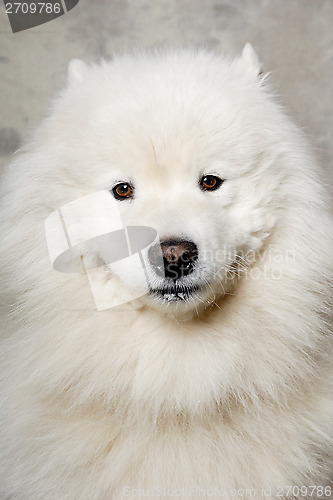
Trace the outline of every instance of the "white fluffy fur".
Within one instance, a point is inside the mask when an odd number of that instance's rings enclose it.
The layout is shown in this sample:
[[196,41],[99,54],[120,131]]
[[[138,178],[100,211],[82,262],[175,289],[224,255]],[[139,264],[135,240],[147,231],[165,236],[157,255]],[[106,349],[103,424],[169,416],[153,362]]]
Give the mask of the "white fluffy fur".
[[[1,465],[0,500],[121,500],[129,492],[125,488],[222,488],[226,498],[249,498],[245,493],[233,494],[233,489],[255,488],[259,498],[262,486],[273,489],[261,497],[278,499],[277,486],[329,485],[332,462],[332,374],[330,330],[333,225],[315,161],[302,136],[260,80],[258,58],[248,45],[240,59],[231,62],[203,51],[162,52],[125,56],[89,68],[76,61],[70,66],[69,85],[52,105],[52,113],[5,171],[2,179],[1,248],[4,330],[2,345]],[[197,242],[202,273],[209,286],[188,304],[165,305],[147,296],[118,310],[96,311],[85,276],[57,273],[51,268],[44,235],[44,221],[54,209],[87,194],[106,188],[125,178],[137,185],[135,201],[119,205],[126,222],[155,226],[160,235],[185,236]],[[218,262],[203,255],[214,255],[222,249],[222,267],[229,269],[237,252],[255,252],[255,262],[244,261],[231,283],[226,274],[216,278]],[[204,173],[213,173],[227,180],[213,193],[201,192],[197,181]],[[202,498],[197,491],[184,492],[183,498]],[[223,253],[225,247],[233,249],[231,257]],[[150,498],[157,498],[159,493],[150,491]]]

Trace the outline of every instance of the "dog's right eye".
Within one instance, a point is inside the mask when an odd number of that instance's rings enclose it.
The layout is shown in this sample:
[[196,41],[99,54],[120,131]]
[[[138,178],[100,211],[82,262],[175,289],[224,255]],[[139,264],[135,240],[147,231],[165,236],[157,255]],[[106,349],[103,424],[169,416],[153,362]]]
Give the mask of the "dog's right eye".
[[113,195],[117,200],[132,199],[134,196],[134,188],[130,183],[124,182],[122,182],[115,185],[112,190]]

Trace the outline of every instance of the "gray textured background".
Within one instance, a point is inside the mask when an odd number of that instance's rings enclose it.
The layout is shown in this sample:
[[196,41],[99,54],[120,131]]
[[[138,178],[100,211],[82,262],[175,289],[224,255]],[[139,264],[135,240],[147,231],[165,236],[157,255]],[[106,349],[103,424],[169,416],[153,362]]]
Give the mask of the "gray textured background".
[[0,15],[0,100],[1,112],[0,135],[0,163],[5,162],[27,137],[30,129],[37,125],[46,113],[49,100],[65,83],[67,64],[72,57],[79,57],[88,62],[136,47],[150,47],[157,44],[180,46],[203,45],[215,51],[237,55],[247,41],[251,41],[264,64],[264,70],[272,71],[271,80],[281,98],[297,121],[306,132],[319,156],[331,193],[333,192],[333,174],[332,170],[333,148],[331,138],[333,119],[332,113],[333,45],[333,0],[99,0],[80,0],[79,4],[65,15],[51,22],[29,30],[13,34],[2,4]]

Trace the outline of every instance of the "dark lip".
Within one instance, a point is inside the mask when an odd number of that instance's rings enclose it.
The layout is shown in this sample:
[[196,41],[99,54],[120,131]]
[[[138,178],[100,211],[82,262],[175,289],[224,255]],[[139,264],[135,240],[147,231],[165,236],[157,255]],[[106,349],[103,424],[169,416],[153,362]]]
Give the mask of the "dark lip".
[[179,301],[188,302],[193,294],[201,288],[196,285],[176,285],[172,286],[168,286],[155,288],[150,290],[150,294],[166,302],[174,302]]

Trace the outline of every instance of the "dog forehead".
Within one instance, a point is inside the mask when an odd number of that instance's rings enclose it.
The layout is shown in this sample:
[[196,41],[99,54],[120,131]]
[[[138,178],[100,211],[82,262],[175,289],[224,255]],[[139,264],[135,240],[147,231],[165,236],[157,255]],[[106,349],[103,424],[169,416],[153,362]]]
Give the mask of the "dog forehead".
[[152,176],[156,170],[159,179],[166,182],[169,175],[175,176],[179,179],[192,171],[205,173],[213,171],[212,166],[222,159],[228,164],[230,156],[246,160],[254,145],[245,123],[252,122],[253,107],[258,114],[258,107],[252,104],[244,113],[241,86],[237,84],[239,76],[231,66],[215,60],[210,62],[207,69],[206,59],[188,62],[185,57],[180,60],[165,60],[160,63],[153,60],[138,65],[133,61],[125,61],[96,68],[89,73],[85,80],[76,87],[70,88],[66,100],[69,106],[66,113],[79,131],[77,140],[82,142],[81,153],[84,157],[83,164],[94,164],[93,172],[112,170],[114,166],[123,172],[119,179],[128,179],[140,170],[145,174]]
[[[186,129],[187,137],[198,136],[205,130],[212,131],[217,125],[216,121],[223,114],[223,121],[227,127],[228,116],[226,116],[227,108],[236,112],[235,105],[239,100],[236,81],[237,77],[230,67],[225,68],[221,61],[216,67],[211,64],[204,75],[199,63],[197,67],[185,65],[188,61],[184,58],[176,63],[175,61],[162,61],[156,69],[152,60],[144,68],[142,62],[133,62],[131,69],[134,75],[127,75],[128,68],[124,61],[112,66],[98,68],[87,81],[81,99],[82,105],[91,102],[91,122],[100,127],[107,127],[115,125],[121,133],[140,132],[163,139],[163,134],[175,140],[181,131]],[[90,92],[94,87],[94,94]]]
[[166,176],[170,173],[180,176],[182,172],[197,168],[202,163],[204,158],[213,156],[213,150],[216,145],[211,129],[203,124],[200,116],[196,116],[194,109],[187,115],[185,111],[181,112],[176,108],[170,109],[171,104],[162,103],[157,107],[142,104],[142,109],[129,110],[127,105],[123,109],[119,106],[119,111],[113,108],[112,116],[102,118],[97,110],[98,119],[92,122],[93,132],[89,135],[97,137],[96,145],[99,149],[99,153],[105,152],[105,158],[112,158],[114,164],[132,171],[141,168],[153,178],[155,170],[164,171]]

